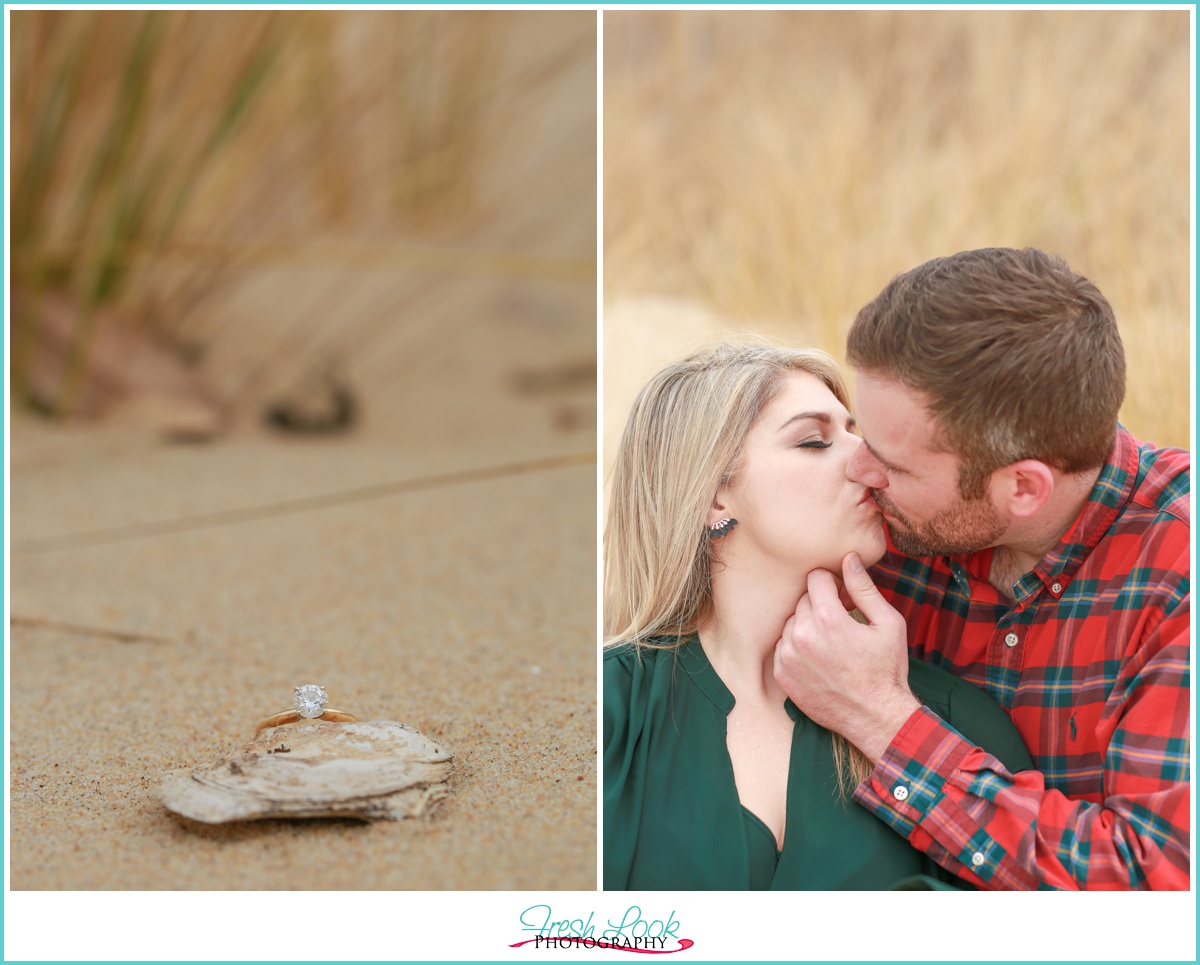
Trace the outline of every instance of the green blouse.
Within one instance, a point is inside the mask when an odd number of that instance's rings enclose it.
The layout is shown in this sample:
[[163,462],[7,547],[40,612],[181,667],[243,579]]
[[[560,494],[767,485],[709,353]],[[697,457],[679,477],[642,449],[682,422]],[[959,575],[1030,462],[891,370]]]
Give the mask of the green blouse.
[[[838,799],[831,735],[804,716],[789,699],[784,706],[794,723],[788,783],[784,848],[777,852],[772,831],[740,804],[726,742],[726,720],[735,699],[710,664],[697,636],[673,649],[638,651],[628,644],[611,648],[604,653],[604,888],[610,890],[885,889],[917,874],[963,885],[854,801]],[[921,700],[970,740],[997,756],[1012,773],[1033,766],[1020,736],[1003,710],[981,690],[929,664],[911,661],[909,683]]]

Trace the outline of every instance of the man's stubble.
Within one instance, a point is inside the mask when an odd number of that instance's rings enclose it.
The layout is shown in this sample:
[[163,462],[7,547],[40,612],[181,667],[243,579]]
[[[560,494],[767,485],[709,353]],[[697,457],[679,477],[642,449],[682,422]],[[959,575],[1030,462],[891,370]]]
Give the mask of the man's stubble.
[[874,500],[884,512],[892,543],[904,554],[915,557],[962,554],[976,551],[992,545],[1004,534],[1006,527],[998,512],[987,498],[965,500],[960,497],[954,504],[916,527],[889,499],[885,490],[873,490]]

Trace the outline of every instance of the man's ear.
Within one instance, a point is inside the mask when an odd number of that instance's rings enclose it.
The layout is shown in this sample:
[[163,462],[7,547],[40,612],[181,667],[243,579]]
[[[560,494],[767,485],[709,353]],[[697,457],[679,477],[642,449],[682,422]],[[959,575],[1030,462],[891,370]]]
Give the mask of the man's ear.
[[1034,515],[1046,505],[1055,490],[1055,474],[1051,468],[1039,460],[1028,459],[1013,463],[995,471],[991,480],[991,493],[993,501],[1000,510],[1016,518],[1028,518]]

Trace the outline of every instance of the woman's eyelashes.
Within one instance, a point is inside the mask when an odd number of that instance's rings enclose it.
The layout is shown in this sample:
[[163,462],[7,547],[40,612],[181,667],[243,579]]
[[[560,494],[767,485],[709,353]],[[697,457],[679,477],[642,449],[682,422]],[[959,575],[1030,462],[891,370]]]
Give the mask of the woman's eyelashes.
[[832,442],[821,439],[809,439],[799,443],[797,448],[826,449],[832,447]]

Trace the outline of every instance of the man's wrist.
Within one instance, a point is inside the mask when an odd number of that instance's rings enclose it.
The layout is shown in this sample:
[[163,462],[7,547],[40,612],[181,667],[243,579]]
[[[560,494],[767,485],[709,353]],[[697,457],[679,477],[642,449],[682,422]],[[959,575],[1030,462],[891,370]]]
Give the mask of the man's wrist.
[[874,713],[854,723],[858,724],[842,732],[845,737],[858,747],[873,765],[878,764],[899,731],[921,705],[913,694],[905,692],[879,705]]

